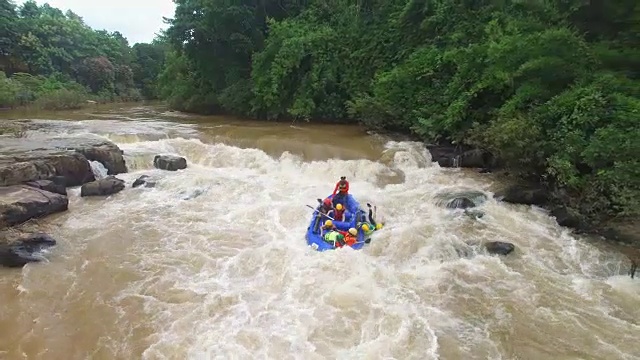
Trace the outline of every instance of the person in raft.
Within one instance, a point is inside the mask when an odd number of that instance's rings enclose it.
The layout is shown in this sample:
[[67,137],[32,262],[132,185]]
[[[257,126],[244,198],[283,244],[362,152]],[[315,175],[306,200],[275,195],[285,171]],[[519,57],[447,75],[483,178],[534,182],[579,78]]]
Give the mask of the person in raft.
[[364,233],[365,243],[369,243],[371,240],[371,236],[373,235],[374,231],[382,229],[383,225],[381,222],[376,223],[376,222],[373,218],[373,213],[370,207],[368,215],[368,219],[365,218],[364,213],[362,213],[362,219],[356,224],[356,228],[360,230]]
[[335,247],[342,247],[345,243],[345,236],[338,231],[334,230],[332,230],[323,235],[323,240],[326,242],[334,246]]
[[333,194],[331,195],[333,207],[336,208],[339,203],[344,208],[342,211],[346,210],[351,211],[357,211],[360,207],[359,203],[355,199],[349,192],[349,182],[347,181],[345,176],[342,176],[335,186]]
[[323,237],[324,241],[328,242],[337,248],[342,247],[345,245],[352,246],[357,242],[357,230],[354,228],[350,228],[348,232],[337,230],[336,231],[334,226],[333,229],[327,232]]
[[339,221],[344,221],[345,215],[345,210],[342,204],[338,203],[333,210],[330,210],[328,215],[334,218],[334,220]]
[[354,245],[357,241],[357,231],[355,228],[351,228],[347,231],[349,232],[339,231],[344,237],[344,240],[345,244],[350,246]]
[[321,229],[320,235],[323,237],[326,232],[334,231],[338,230],[337,229],[333,223],[332,220],[329,219],[328,221],[327,219]]
[[326,198],[316,209],[316,220],[314,226],[314,232],[318,232],[318,229],[320,225],[324,221],[330,221],[326,215],[329,215],[330,212],[333,211],[333,205],[330,199]]

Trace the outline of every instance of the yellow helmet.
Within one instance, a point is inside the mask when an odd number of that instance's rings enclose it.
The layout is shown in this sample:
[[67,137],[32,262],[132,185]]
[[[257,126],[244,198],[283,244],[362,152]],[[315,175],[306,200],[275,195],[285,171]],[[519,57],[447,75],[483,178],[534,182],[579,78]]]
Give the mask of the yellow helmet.
[[376,230],[380,230],[383,226],[382,223],[377,223],[376,226]]
[[327,227],[331,227],[333,224],[331,220],[326,220],[325,224],[323,224]]
[[370,229],[368,225],[369,224],[363,224],[362,226],[362,230],[366,232],[370,230]]
[[350,234],[354,236],[357,236],[357,230],[355,228],[351,228],[348,230],[349,234]]
[[336,206],[336,210],[337,210],[339,211],[343,209],[343,208],[342,204],[337,204]]

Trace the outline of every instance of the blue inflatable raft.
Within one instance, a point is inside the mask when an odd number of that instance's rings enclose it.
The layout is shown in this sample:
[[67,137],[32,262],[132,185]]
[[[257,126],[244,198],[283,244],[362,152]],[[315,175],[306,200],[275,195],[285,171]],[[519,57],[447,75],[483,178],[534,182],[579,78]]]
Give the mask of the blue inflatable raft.
[[[311,220],[306,233],[306,240],[309,246],[319,251],[334,250],[336,247],[329,243],[323,240],[320,234],[320,230],[324,222],[327,218],[319,215],[318,207],[312,214]],[[345,221],[333,221],[334,226],[341,231],[347,231],[351,228],[355,228],[359,218],[361,219],[366,218],[366,214],[364,210],[360,209],[358,202],[350,195],[342,205],[345,207]],[[351,246],[354,249],[361,249],[365,243],[365,239],[363,231],[358,231],[357,242]],[[333,194],[327,197],[333,200]]]

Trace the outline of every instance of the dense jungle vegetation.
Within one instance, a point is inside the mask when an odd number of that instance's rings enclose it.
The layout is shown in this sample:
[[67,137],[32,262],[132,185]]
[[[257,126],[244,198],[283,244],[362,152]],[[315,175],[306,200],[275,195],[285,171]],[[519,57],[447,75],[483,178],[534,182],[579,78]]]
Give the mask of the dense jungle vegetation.
[[97,31],[87,26],[79,16],[70,11],[65,13],[47,4],[39,6],[31,0],[18,7],[13,1],[0,0],[0,107],[32,106],[48,109],[65,109],[82,107],[89,99],[98,102],[131,101],[157,97],[155,84],[157,76],[163,66],[166,55],[166,47],[161,40],[150,44],[136,44],[131,48],[127,40],[118,32]]
[[636,0],[356,0],[260,1],[176,0],[177,10],[166,33],[171,49],[159,79],[159,94],[177,109],[203,113],[229,113],[266,119],[330,120],[362,123],[372,128],[410,132],[428,142],[454,141],[485,149],[500,158],[506,168],[519,175],[536,179],[556,191],[556,200],[594,219],[637,216],[640,212],[640,3]]

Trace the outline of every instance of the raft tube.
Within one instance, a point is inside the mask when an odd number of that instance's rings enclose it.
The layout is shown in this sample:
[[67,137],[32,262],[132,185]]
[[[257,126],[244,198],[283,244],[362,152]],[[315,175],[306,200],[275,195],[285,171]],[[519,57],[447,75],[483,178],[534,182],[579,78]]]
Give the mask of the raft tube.
[[[320,234],[320,230],[326,218],[323,219],[318,216],[318,212],[314,211],[311,216],[311,220],[306,233],[306,240],[309,246],[316,250],[321,252],[323,251],[336,249],[336,247],[324,241]],[[348,218],[343,221],[333,221],[334,226],[341,231],[347,231],[351,228],[355,228],[358,221],[358,217],[366,219],[366,215],[365,211],[359,208],[359,204],[354,201],[350,204],[343,204],[347,211]],[[357,250],[362,248],[365,243],[364,231],[358,231],[357,242],[350,247]],[[321,221],[321,223],[317,225],[317,232],[316,229],[316,221]],[[334,195],[329,195],[328,198],[332,199]]]

